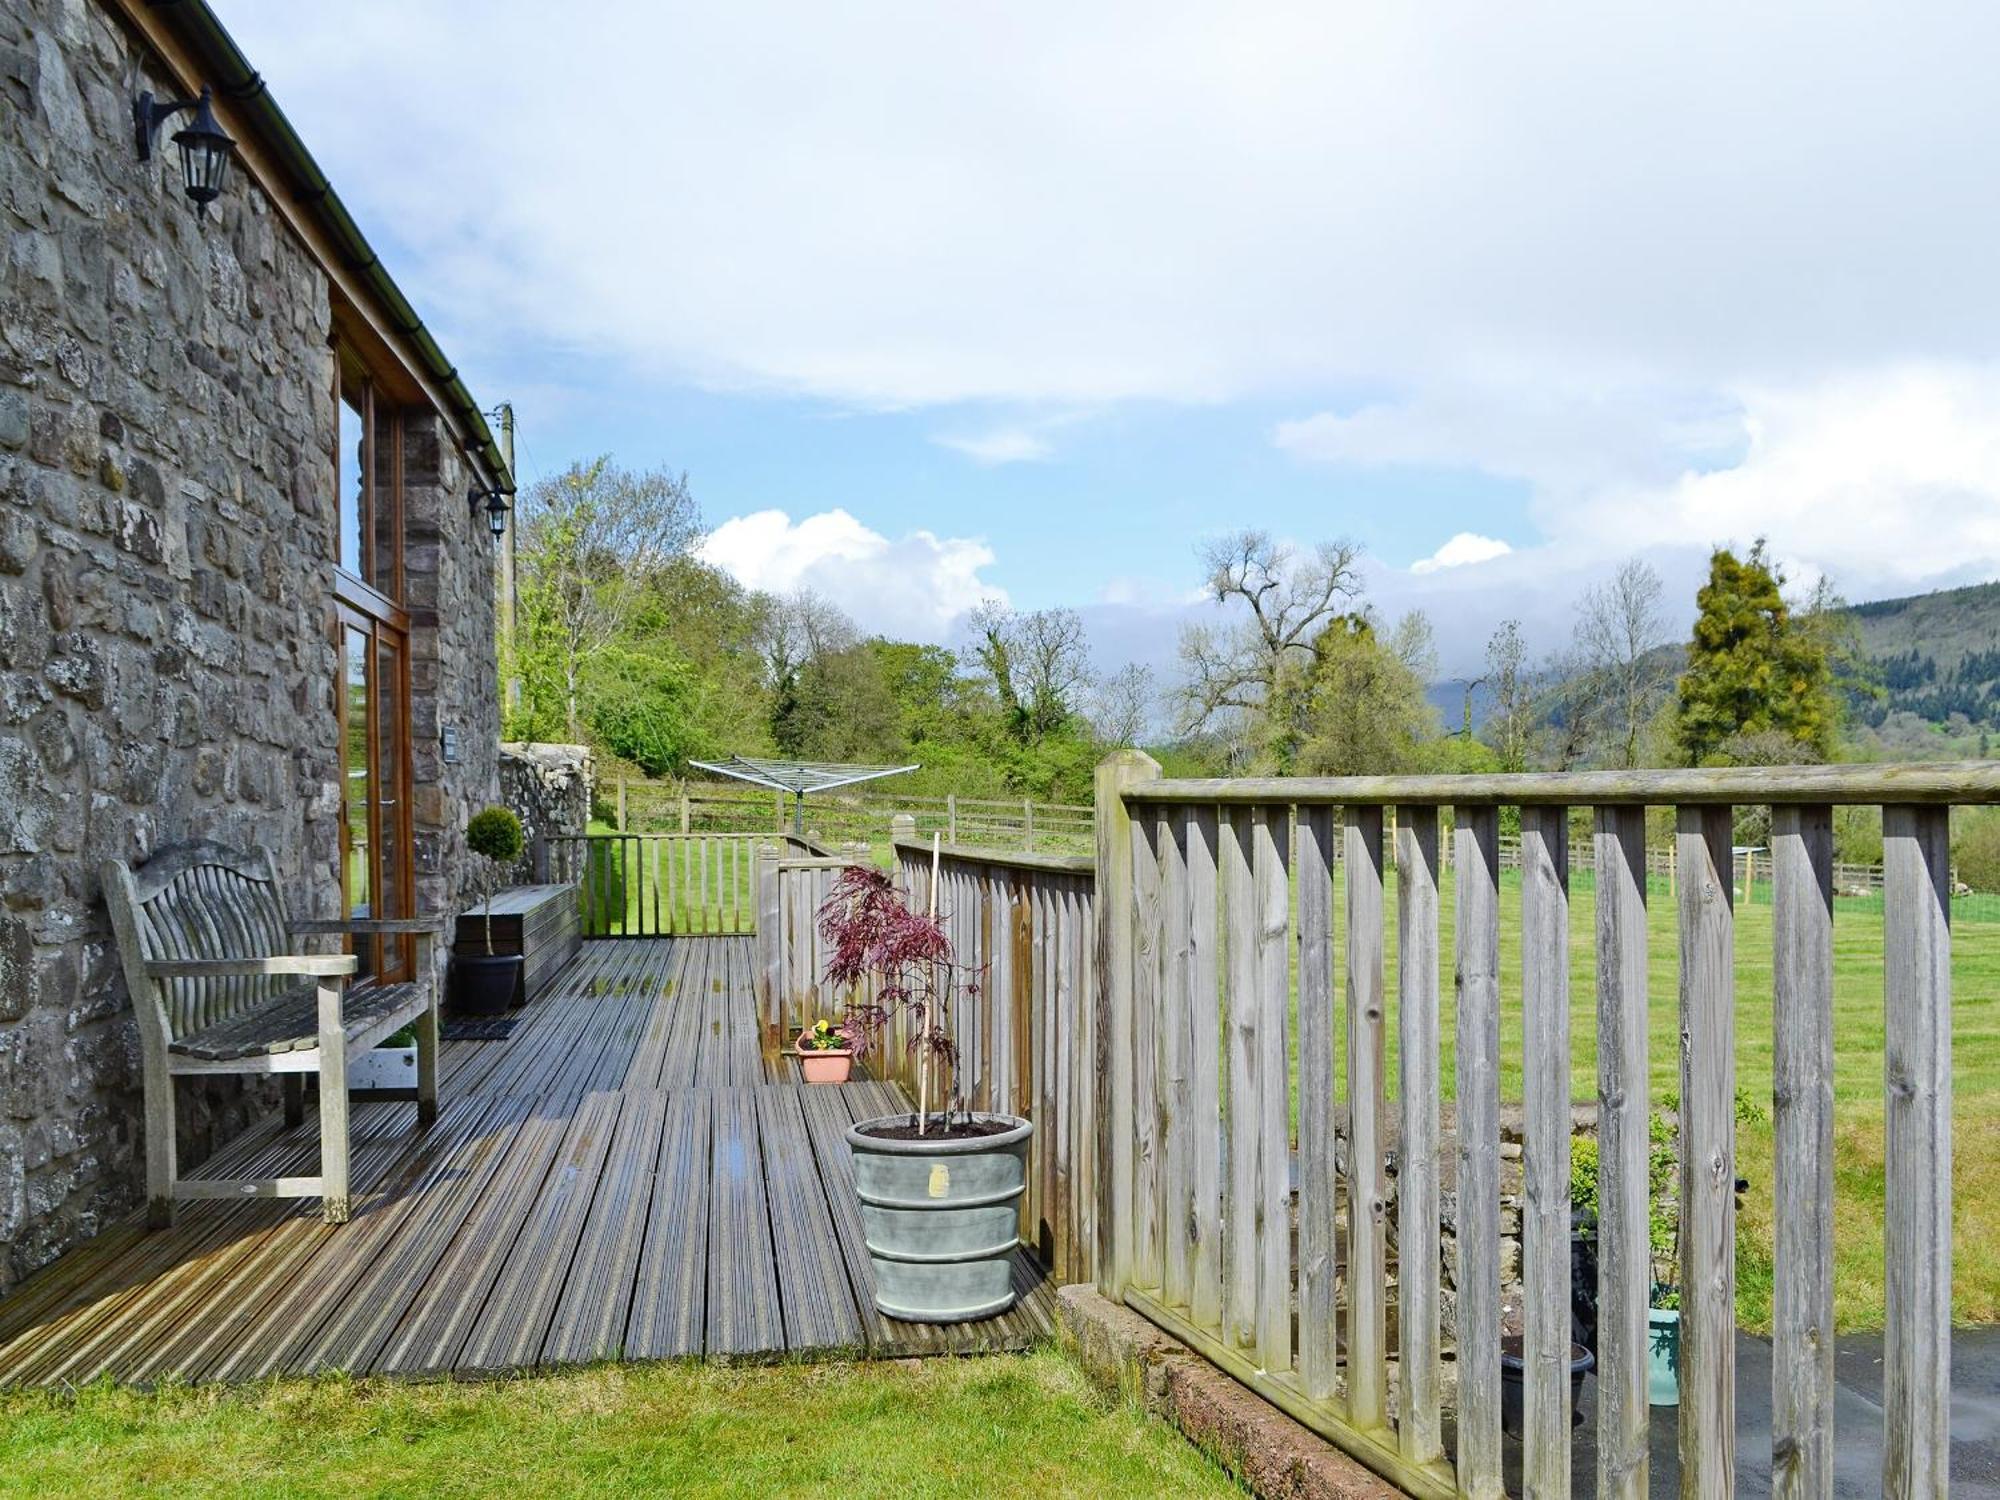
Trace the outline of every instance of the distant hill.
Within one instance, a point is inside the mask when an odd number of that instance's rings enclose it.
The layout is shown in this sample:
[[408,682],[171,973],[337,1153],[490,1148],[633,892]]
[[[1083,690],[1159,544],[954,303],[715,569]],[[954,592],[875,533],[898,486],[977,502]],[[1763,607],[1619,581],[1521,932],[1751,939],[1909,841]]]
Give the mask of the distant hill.
[[1484,724],[1493,709],[1493,692],[1483,681],[1475,682],[1462,678],[1451,678],[1432,683],[1426,692],[1427,699],[1438,715],[1443,728],[1448,732],[1460,729],[1466,721],[1468,691],[1470,695],[1470,722],[1475,731]]
[[[2000,734],[2000,581],[1912,596],[1866,602],[1847,607],[1858,631],[1862,673],[1848,685],[1848,731],[1861,745],[1886,753],[1921,758],[1989,753],[1989,735]],[[1457,677],[1432,684],[1427,695],[1447,731],[1460,727],[1465,713],[1468,681]],[[1684,644],[1675,641],[1656,652],[1661,677],[1670,684],[1683,668]],[[1474,728],[1483,725],[1492,709],[1492,693],[1481,683],[1470,684]]]
[[2000,728],[2000,581],[1851,606],[1873,691],[1858,687],[1848,694],[1851,725],[1875,730],[1895,740],[1906,739],[1918,721],[1950,735]]

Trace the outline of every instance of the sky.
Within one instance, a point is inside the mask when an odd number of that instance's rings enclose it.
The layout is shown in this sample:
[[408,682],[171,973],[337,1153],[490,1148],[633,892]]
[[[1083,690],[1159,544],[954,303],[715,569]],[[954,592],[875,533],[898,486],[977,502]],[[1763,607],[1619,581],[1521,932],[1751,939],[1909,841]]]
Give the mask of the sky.
[[1856,601],[2000,577],[2000,298],[1994,295],[2000,8],[1971,4],[1418,5],[942,4],[470,0],[211,0],[481,401],[515,404],[524,482],[606,451],[629,467],[686,470],[710,528],[707,555],[753,587],[819,589],[872,630],[950,643],[981,599],[1083,610],[1102,666],[1171,663],[1179,623],[1200,615],[1201,540],[1250,525],[1301,545],[1343,538],[1363,547],[1369,599],[1386,616],[1426,610],[1447,676],[1474,671],[1489,632],[1512,616],[1542,649],[1562,643],[1579,593],[1633,554],[1653,561],[1684,624],[1709,547],[1766,537],[1798,586],[1824,576]]

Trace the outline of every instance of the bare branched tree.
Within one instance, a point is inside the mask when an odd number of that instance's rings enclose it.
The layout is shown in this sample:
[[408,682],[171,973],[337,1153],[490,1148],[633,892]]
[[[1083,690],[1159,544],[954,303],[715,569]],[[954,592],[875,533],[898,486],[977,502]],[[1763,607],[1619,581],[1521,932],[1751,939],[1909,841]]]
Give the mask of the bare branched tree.
[[616,465],[606,455],[534,484],[520,500],[518,555],[524,611],[538,640],[533,648],[551,653],[563,689],[566,729],[572,738],[581,738],[580,687],[584,663],[623,634],[647,587],[674,558],[686,553],[700,534],[700,518],[685,475],[662,470],[634,473]]
[[1234,617],[1222,625],[1194,624],[1184,630],[1179,649],[1185,673],[1186,729],[1196,731],[1229,712],[1260,716],[1276,696],[1285,670],[1310,658],[1314,637],[1361,594],[1357,545],[1344,541],[1319,544],[1306,559],[1262,531],[1247,530],[1216,540],[1202,550],[1207,592],[1214,603],[1231,610]]
[[1153,725],[1157,693],[1152,669],[1139,663],[1131,663],[1097,682],[1093,696],[1092,722],[1100,739],[1108,745],[1119,747],[1137,746],[1146,738]]
[[855,645],[859,637],[855,625],[836,604],[808,588],[763,599],[755,638],[770,682],[774,685],[784,684],[808,663]]
[[1494,700],[1484,728],[1484,738],[1499,757],[1502,771],[1514,772],[1526,769],[1535,722],[1535,685],[1518,619],[1505,621],[1488,641],[1484,681]]
[[1640,737],[1670,676],[1671,666],[1657,649],[1665,643],[1662,582],[1653,567],[1635,557],[1624,563],[1612,579],[1585,592],[1579,603],[1574,635],[1576,664],[1587,674],[1599,699],[1601,722],[1618,765],[1629,769],[1638,765]]
[[1081,618],[1074,610],[1055,608],[1022,613],[990,601],[974,611],[970,623],[974,638],[970,664],[991,681],[1013,733],[1025,743],[1037,742],[1056,731],[1083,707],[1083,698],[1090,681],[1087,642]]

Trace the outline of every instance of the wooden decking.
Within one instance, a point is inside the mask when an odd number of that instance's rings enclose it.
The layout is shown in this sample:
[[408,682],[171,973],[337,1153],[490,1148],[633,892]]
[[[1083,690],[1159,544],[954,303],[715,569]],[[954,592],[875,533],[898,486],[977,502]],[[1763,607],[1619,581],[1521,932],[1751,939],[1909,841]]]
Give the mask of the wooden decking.
[[[1052,1288],[1028,1256],[1016,1258],[1022,1302],[1005,1317],[944,1329],[879,1317],[842,1133],[852,1120],[908,1108],[900,1089],[876,1082],[813,1088],[789,1082],[789,1064],[762,1058],[751,996],[749,939],[732,937],[591,942],[505,1041],[446,1043],[438,1123],[419,1133],[413,1103],[357,1103],[353,1115],[355,1219],[336,1229],[320,1222],[317,1199],[184,1203],[174,1229],[148,1233],[135,1215],[58,1260],[0,1302],[0,1385],[240,1379],[330,1370],[411,1375],[518,1371],[612,1359],[897,1356],[1025,1348],[1051,1332]],[[309,1172],[317,1158],[316,1122],[286,1130],[273,1118],[192,1174],[234,1178]]]

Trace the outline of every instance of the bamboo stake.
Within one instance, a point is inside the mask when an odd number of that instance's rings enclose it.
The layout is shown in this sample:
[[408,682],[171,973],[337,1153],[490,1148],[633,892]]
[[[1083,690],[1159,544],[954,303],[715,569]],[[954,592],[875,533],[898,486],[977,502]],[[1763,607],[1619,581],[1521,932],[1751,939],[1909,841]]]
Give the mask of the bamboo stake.
[[[919,1092],[919,1136],[927,1135],[929,1085],[934,1059],[929,1043],[930,1033],[935,1021],[927,1004],[921,1024],[922,1034],[919,1045],[922,1050],[918,1070]],[[941,860],[941,836],[934,830],[931,875],[928,894],[928,916],[932,921],[936,920]]]

